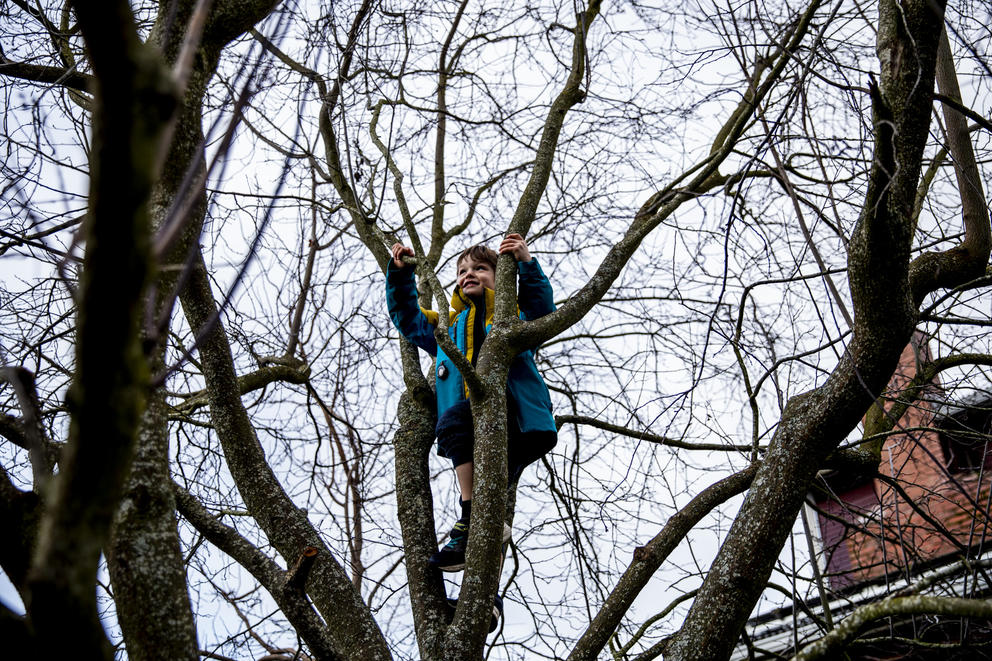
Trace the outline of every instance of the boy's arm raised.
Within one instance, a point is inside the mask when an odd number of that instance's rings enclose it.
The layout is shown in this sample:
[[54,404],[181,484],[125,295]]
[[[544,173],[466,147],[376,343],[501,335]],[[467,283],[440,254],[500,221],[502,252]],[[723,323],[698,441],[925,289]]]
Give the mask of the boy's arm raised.
[[518,262],[518,304],[524,320],[530,321],[542,317],[555,311],[556,307],[554,303],[552,286],[535,258],[527,262]]
[[526,241],[520,234],[512,233],[504,238],[499,247],[499,254],[511,254],[517,262],[519,278],[518,305],[525,320],[533,320],[549,314],[556,309],[553,300],[553,293],[550,283],[536,260],[531,257]]
[[398,268],[392,259],[387,266],[386,289],[386,299],[390,317],[394,325],[407,340],[435,356],[437,352],[437,345],[433,332],[438,320],[437,312],[421,309],[417,303],[417,294],[413,267]]

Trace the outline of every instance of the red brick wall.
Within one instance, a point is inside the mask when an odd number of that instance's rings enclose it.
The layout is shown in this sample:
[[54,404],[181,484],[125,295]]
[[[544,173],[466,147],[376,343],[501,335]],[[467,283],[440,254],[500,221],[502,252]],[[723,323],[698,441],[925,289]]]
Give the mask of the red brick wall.
[[[822,500],[818,503],[821,538],[824,554],[822,562],[831,587],[838,589],[886,574],[897,576],[914,567],[953,553],[980,540],[987,520],[977,512],[987,511],[990,477],[984,474],[980,491],[978,471],[949,475],[938,433],[930,429],[934,416],[928,393],[910,407],[898,422],[896,430],[904,430],[890,436],[883,445],[879,473],[896,479],[903,492],[881,480],[875,479],[839,494],[840,501]],[[915,338],[902,354],[899,367],[890,384],[890,393],[898,393],[915,374],[919,362],[928,359],[928,348],[923,338]],[[849,525],[830,519],[831,515],[841,519]]]

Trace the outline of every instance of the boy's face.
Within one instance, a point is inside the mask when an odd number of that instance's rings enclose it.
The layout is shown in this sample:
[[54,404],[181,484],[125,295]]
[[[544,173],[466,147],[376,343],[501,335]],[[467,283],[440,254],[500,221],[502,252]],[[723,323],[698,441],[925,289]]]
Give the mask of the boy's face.
[[495,285],[495,276],[493,268],[489,263],[482,261],[476,261],[470,256],[466,256],[457,264],[457,283],[463,293],[469,296],[483,296],[485,288],[494,289]]

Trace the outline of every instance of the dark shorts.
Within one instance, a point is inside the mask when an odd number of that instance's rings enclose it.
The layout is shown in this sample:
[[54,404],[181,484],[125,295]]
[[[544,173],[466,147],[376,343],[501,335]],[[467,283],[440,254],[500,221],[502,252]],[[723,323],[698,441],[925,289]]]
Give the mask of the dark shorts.
[[[469,401],[463,400],[450,407],[439,419],[436,428],[438,443],[438,454],[451,460],[455,467],[473,461],[474,440],[472,416]],[[511,399],[508,398],[507,412],[508,476],[511,484],[519,477],[524,468],[549,452],[557,442],[557,432],[547,431],[522,432],[517,422],[516,412]]]

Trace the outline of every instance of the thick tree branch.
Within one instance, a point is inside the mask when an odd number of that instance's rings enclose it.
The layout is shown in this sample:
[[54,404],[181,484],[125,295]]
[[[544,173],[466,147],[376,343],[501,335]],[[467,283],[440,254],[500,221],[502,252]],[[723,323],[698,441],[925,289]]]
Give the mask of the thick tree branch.
[[[589,0],[585,10],[576,14],[576,24],[572,31],[574,36],[572,48],[569,75],[564,86],[553,102],[545,120],[529,179],[520,197],[506,234],[516,233],[526,237],[535,218],[538,206],[546,190],[565,119],[569,110],[584,99],[587,91],[580,89],[587,72],[588,60],[586,40],[593,22],[599,15],[601,0]],[[496,283],[495,322],[507,321],[516,317],[516,263],[512,255],[501,255],[497,263]]]
[[350,74],[354,54],[367,19],[373,7],[373,0],[363,0],[356,13],[349,29],[333,84],[329,90],[322,76],[299,64],[294,68],[315,81],[322,98],[322,105],[319,114],[319,129],[324,147],[324,155],[330,180],[352,218],[356,232],[377,261],[381,270],[385,271],[387,261],[390,257],[388,247],[374,230],[374,219],[368,216],[359,196],[350,163],[343,159],[339,147],[339,141],[333,122],[340,96],[343,82]]
[[17,62],[8,59],[0,53],[0,75],[35,82],[61,86],[81,92],[90,92],[94,81],[92,76],[70,69]]
[[888,598],[881,601],[861,606],[818,641],[809,645],[791,659],[794,661],[812,661],[836,658],[841,651],[856,638],[858,632],[862,627],[870,622],[893,615],[932,615],[992,618],[992,601],[975,599],[915,595]]
[[[911,278],[914,299],[918,306],[927,294],[939,288],[949,288],[978,277],[985,271],[992,249],[992,231],[989,214],[967,122],[961,112],[950,104],[942,104],[946,130],[948,150],[952,157],[961,203],[965,237],[959,245],[940,253],[928,252],[916,258],[911,265]],[[945,30],[941,28],[936,67],[936,82],[943,94],[960,105],[961,95]]]
[[[241,396],[264,388],[274,383],[283,382],[301,385],[307,383],[310,372],[309,366],[301,361],[294,360],[294,364],[283,364],[267,365],[247,374],[238,376],[236,386]],[[204,389],[187,395],[185,401],[174,407],[181,416],[186,416],[200,408],[209,404],[208,392]]]
[[[436,416],[436,404],[432,396],[426,401],[416,398],[409,389],[401,395],[397,411],[398,427],[393,440],[395,451],[395,471],[398,514],[405,552],[405,566],[408,577],[413,615],[421,657],[425,659],[442,658],[440,647],[448,622],[445,590],[439,572],[428,565],[428,557],[437,550],[436,530],[428,455],[433,445]],[[403,353],[415,353],[416,349],[407,343]]]
[[[507,480],[506,417],[506,386],[511,360],[520,350],[507,341],[506,326],[517,322],[517,267],[514,257],[504,253],[497,261],[494,324],[483,345],[479,358],[477,375],[482,387],[470,389],[475,443],[474,456],[473,508],[470,522],[465,574],[454,620],[445,641],[444,654],[446,658],[478,658],[482,653],[501,566],[500,546],[505,518]],[[599,14],[600,0],[590,0],[585,9],[576,15],[569,73],[565,85],[554,101],[546,117],[530,178],[519,200],[507,232],[526,236],[547,185],[567,112],[586,95],[580,88],[588,65],[586,41],[592,22]],[[462,369],[459,360],[455,366]]]
[[336,660],[344,658],[335,649],[327,632],[326,625],[307,600],[300,586],[289,582],[290,575],[231,527],[224,525],[210,514],[194,496],[180,486],[172,484],[178,511],[212,544],[228,555],[244,568],[269,592],[291,624],[299,633],[310,649],[320,659]]
[[[197,244],[205,210],[203,184],[206,174],[202,126],[202,104],[207,85],[215,70],[224,45],[270,13],[274,2],[237,2],[236,13],[212,19],[211,8],[224,12],[232,3],[207,0],[183,0],[160,4],[149,38],[183,97],[180,110],[168,124],[158,150],[147,158],[162,168],[150,205],[156,237],[155,258],[174,268],[163,268],[146,298],[142,339],[154,374],[167,374],[164,339],[171,319],[177,289],[182,286],[182,269],[174,266],[188,264],[189,246]],[[186,585],[186,576],[176,522],[174,496],[170,487],[168,410],[164,388],[156,387],[150,394],[140,428],[133,466],[115,522],[113,539],[106,552],[116,606],[129,657],[138,661],[157,658],[196,659],[198,653],[196,628]],[[231,111],[235,120],[225,136],[230,137],[241,110],[244,93]],[[223,23],[220,30],[210,28],[211,20]],[[221,156],[227,150],[223,141],[219,146]]]
[[[660,436],[647,432],[634,430],[602,421],[588,416],[568,415],[554,416],[559,429],[566,424],[586,425],[632,438],[670,447],[691,450],[737,452],[749,452],[755,449],[752,444],[701,443],[693,443]],[[757,448],[762,451],[767,448]]]
[[32,555],[37,543],[38,528],[43,510],[43,504],[40,495],[31,491],[24,492],[15,487],[4,469],[0,468],[0,529],[4,530],[7,542],[0,546],[0,566],[18,591],[24,596]]
[[702,491],[681,510],[670,518],[661,531],[647,544],[634,550],[633,560],[568,657],[568,661],[595,660],[637,597],[660,566],[696,524],[716,507],[749,487],[757,472],[758,466],[753,464],[747,469],[723,479]]

